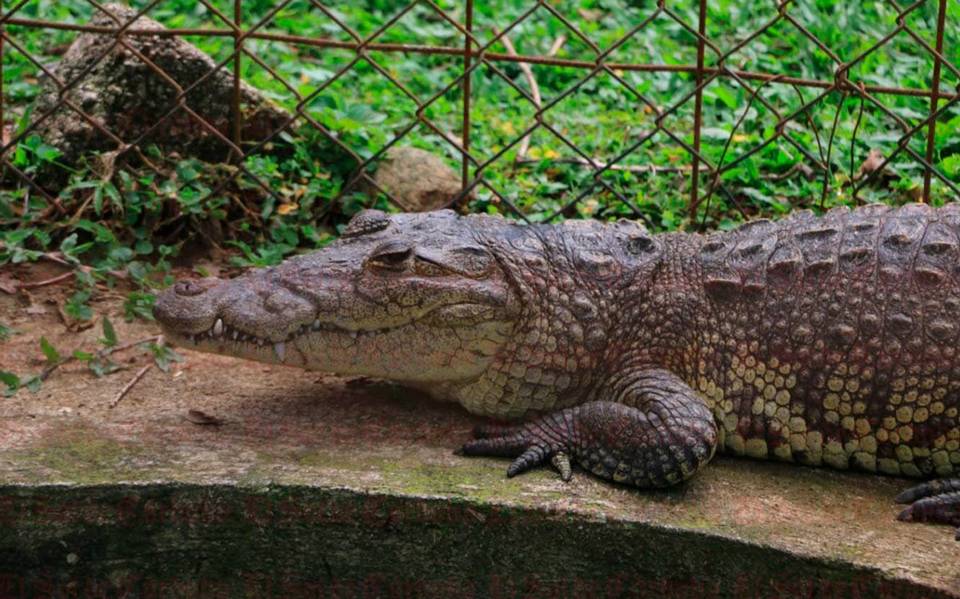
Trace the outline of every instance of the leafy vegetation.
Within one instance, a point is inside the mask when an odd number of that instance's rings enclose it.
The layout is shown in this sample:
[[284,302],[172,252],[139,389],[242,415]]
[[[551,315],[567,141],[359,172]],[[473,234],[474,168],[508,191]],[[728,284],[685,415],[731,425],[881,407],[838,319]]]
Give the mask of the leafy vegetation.
[[[817,209],[866,201],[904,202],[918,198],[923,167],[901,151],[871,183],[852,193],[870,169],[870,155],[888,156],[898,147],[904,128],[921,122],[929,112],[929,97],[886,94],[880,88],[929,88],[934,57],[904,30],[872,52],[875,43],[897,27],[898,11],[892,2],[801,0],[786,5],[793,22],[778,18],[775,4],[722,0],[708,2],[705,65],[831,82],[843,60],[848,80],[877,88],[870,94],[886,109],[850,93],[824,91],[744,76],[714,78],[703,88],[702,156],[725,169],[720,176],[700,175],[700,204],[690,213],[695,77],[690,72],[631,70],[627,63],[689,65],[697,63],[696,6],[671,2],[659,13],[653,0],[559,0],[540,7],[513,26],[535,3],[516,0],[477,2],[473,36],[488,53],[542,55],[593,65],[599,48],[612,67],[599,70],[532,64],[529,75],[514,61],[480,62],[471,73],[471,175],[484,178],[463,210],[522,215],[533,222],[568,217],[642,217],[654,230],[728,228],[753,215],[778,216],[801,206]],[[124,280],[126,318],[150,318],[154,289],[169,284],[173,261],[213,250],[236,267],[272,265],[295,252],[322,246],[335,237],[345,220],[365,205],[390,209],[389,201],[352,184],[359,160],[375,158],[394,141],[434,151],[459,170],[461,152],[452,142],[462,135],[462,57],[451,53],[462,46],[463,1],[438,0],[446,18],[425,3],[385,0],[323,2],[326,12],[308,0],[295,0],[273,14],[276,0],[243,1],[243,25],[263,33],[351,42],[356,35],[381,44],[425,44],[450,48],[449,54],[392,53],[373,45],[365,53],[275,39],[247,38],[245,48],[261,60],[242,59],[241,76],[291,112],[302,105],[305,116],[239,164],[214,164],[143,148],[155,167],[94,155],[80,164],[63,164],[59,150],[29,133],[6,154],[11,164],[46,190],[52,201],[7,168],[0,191],[0,266],[39,260],[55,260],[74,270],[75,287],[62,307],[77,322],[95,317],[88,302],[98,290]],[[41,87],[41,69],[16,47],[20,46],[43,65],[55,64],[76,33],[9,24],[6,31],[17,44],[4,47],[5,140],[27,129],[36,117],[30,108]],[[938,118],[933,164],[952,181],[960,184],[960,109],[955,103]],[[171,0],[154,7],[148,15],[172,28],[230,29],[220,16],[200,2]],[[86,24],[95,8],[85,0],[38,0],[22,6],[17,17]],[[904,14],[904,23],[930,46],[934,44],[937,2],[926,2]],[[231,36],[188,36],[188,40],[230,68]],[[960,47],[960,4],[950,2],[943,53],[950,59]],[[532,98],[531,75],[546,112],[526,143],[519,143],[540,110]],[[932,202],[949,200],[951,188],[934,178]],[[925,128],[906,142],[910,150],[925,155]],[[954,90],[960,82],[953,69],[943,69],[943,90]],[[210,3],[225,16],[233,16],[233,2],[217,0]],[[617,165],[596,176],[585,159]],[[48,186],[43,175],[58,171],[62,185]],[[72,358],[110,368],[86,354]],[[8,389],[22,384],[3,372]]]

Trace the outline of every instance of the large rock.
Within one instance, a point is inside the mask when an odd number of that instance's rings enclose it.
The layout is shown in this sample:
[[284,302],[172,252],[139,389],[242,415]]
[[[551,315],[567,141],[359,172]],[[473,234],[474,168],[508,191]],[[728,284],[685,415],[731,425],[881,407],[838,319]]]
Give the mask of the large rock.
[[[176,105],[177,89],[134,53],[118,44],[113,46],[115,37],[107,34],[83,33],[77,37],[53,72],[62,82],[69,82],[91,68],[81,80],[65,96],[124,142],[131,143],[149,130]],[[123,39],[185,89],[216,67],[214,60],[184,40],[174,37],[127,35]],[[38,132],[47,142],[61,150],[65,161],[72,163],[88,152],[115,150],[118,143],[64,104],[39,126]],[[165,150],[221,161],[229,154],[228,146],[182,108],[153,129],[139,146],[155,143]],[[227,138],[231,138],[233,85],[232,70],[229,64],[202,82],[186,96],[186,104]],[[243,84],[241,89],[244,141],[262,140],[286,122],[289,114],[270,102],[249,85]],[[45,78],[45,91],[38,99],[34,112],[35,119],[55,106],[60,99],[57,86],[50,78]],[[132,8],[109,3],[106,8],[125,24],[137,14]],[[163,24],[142,16],[131,28],[164,30]],[[117,27],[117,22],[99,11],[90,23],[102,27]]]
[[374,180],[379,187],[390,194],[391,198],[405,210],[416,212],[429,211],[451,206],[461,189],[461,177],[439,157],[427,151],[415,147],[395,146],[386,152],[384,159],[378,165]]

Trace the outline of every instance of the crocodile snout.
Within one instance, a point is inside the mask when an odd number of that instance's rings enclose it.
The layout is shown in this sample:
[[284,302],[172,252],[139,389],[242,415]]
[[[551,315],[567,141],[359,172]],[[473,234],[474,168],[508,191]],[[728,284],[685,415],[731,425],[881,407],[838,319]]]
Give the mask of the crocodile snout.
[[153,314],[157,321],[170,332],[181,333],[192,333],[210,326],[216,315],[217,303],[209,292],[224,281],[213,277],[204,279],[180,281],[160,294],[154,307]]

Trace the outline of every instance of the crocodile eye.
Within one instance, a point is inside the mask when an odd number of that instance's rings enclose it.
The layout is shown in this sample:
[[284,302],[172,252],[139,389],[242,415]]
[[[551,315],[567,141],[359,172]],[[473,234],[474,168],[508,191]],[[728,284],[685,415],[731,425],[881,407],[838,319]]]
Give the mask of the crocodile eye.
[[413,254],[413,249],[411,245],[403,241],[397,240],[393,240],[379,246],[368,258],[366,264],[369,266],[390,270],[403,270],[408,264]]
[[627,252],[635,256],[641,255],[654,249],[654,243],[652,237],[645,235],[640,235],[629,239],[626,244]]

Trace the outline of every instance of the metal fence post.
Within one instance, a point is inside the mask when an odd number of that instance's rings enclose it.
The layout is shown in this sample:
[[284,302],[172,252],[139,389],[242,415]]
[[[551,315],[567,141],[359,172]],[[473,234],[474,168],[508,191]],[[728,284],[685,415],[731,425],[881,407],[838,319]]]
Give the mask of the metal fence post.
[[472,64],[472,41],[471,36],[473,29],[473,17],[474,5],[473,0],[466,0],[465,28],[466,32],[464,36],[464,56],[463,63],[465,76],[463,82],[463,104],[461,141],[462,149],[461,180],[461,189],[466,190],[469,181],[470,120],[471,104],[471,85],[472,73],[469,72]]
[[[938,106],[941,71],[941,58],[943,49],[945,22],[947,7],[947,0],[940,0],[938,12],[935,49],[937,54],[934,58],[934,67],[932,76],[930,102],[930,117],[936,113]],[[936,118],[931,118],[928,127],[926,154],[926,162],[932,165],[935,146],[935,140]],[[923,202],[929,203],[930,199],[931,183],[932,174],[930,168],[925,167],[924,172]]]
[[691,194],[689,210],[689,218],[695,222],[699,199],[699,186],[702,114],[703,95],[701,86],[704,75],[706,20],[707,16],[707,0],[700,0],[699,5],[698,34],[696,76],[695,80],[697,87],[695,98],[694,115],[694,138],[693,143],[694,151],[691,180]]
[[[3,133],[5,130],[5,121],[4,98],[5,89],[4,82],[4,34],[5,28],[3,24],[0,24],[0,148],[6,145],[6,139],[4,139]],[[2,1],[0,1],[0,10],[2,10]],[[3,153],[0,153],[0,159],[3,159]]]
[[[241,147],[242,129],[241,92],[241,55],[243,46],[242,33],[242,0],[234,0],[234,52],[233,75],[232,120],[232,141],[237,147]],[[238,161],[242,160],[242,155],[236,157]]]

